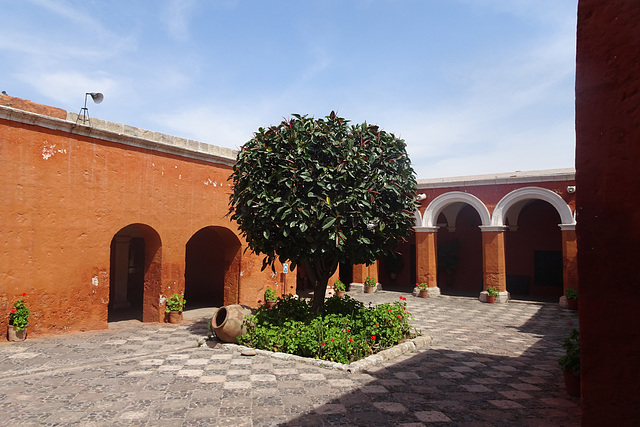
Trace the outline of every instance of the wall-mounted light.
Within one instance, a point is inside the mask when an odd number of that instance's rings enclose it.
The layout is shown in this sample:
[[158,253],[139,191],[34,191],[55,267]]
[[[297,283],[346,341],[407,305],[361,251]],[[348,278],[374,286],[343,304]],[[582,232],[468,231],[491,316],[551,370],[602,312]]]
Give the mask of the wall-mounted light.
[[567,192],[570,193],[575,193],[576,189],[576,186],[567,186]]
[[103,101],[104,97],[102,93],[92,92],[90,93],[85,93],[84,107],[81,109],[76,121],[77,124],[81,118],[84,125],[89,120],[89,126],[91,125],[90,118],[87,106],[87,100],[90,95],[95,104],[99,104]]
[[417,195],[416,200],[418,201],[422,201],[426,199],[427,197],[425,193],[421,193]]

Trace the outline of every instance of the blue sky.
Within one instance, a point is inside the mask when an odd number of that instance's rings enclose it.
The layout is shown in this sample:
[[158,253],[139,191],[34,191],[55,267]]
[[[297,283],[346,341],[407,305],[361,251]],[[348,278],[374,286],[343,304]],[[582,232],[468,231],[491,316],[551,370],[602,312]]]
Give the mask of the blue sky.
[[0,89],[11,95],[79,113],[86,92],[104,92],[103,104],[88,104],[91,116],[231,148],[239,148],[260,127],[276,124],[294,112],[322,118],[333,110],[355,123],[372,122],[404,139],[419,179],[541,169],[573,167],[575,146],[574,123],[575,34],[577,0],[271,0],[108,0],[0,0],[0,65]]

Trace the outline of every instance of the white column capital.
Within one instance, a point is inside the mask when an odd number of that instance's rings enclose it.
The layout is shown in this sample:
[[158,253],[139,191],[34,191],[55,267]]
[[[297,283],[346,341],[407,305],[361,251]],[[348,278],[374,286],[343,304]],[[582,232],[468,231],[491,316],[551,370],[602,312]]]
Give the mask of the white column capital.
[[437,232],[439,227],[435,226],[425,227],[420,226],[422,227],[415,227],[412,229],[416,232],[429,232],[433,233]]

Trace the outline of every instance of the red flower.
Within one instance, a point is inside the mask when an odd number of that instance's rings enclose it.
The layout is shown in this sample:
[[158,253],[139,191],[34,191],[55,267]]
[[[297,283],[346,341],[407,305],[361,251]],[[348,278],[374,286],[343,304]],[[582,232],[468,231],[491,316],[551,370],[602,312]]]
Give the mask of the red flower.
[[416,286],[419,286],[419,284],[420,283],[416,282]]
[[333,342],[334,340],[332,337],[330,341]]
[[373,334],[371,337],[372,340],[375,340],[376,338],[375,334],[374,336]]
[[379,325],[380,324],[375,324],[375,327],[378,327]]
[[349,338],[349,341],[350,343],[353,342],[353,339]]
[[320,345],[324,346],[327,344],[324,342]]
[[14,309],[13,307],[11,310],[11,313],[15,313],[16,311],[15,307]]
[[258,303],[261,303],[263,301],[259,300],[258,299]]
[[569,322],[569,325],[573,325],[573,322]]
[[346,332],[350,332],[350,329],[347,329]]
[[398,315],[398,318],[400,319],[403,317],[400,315]]
[[26,292],[25,294],[23,291],[22,296],[26,296]]
[[393,309],[388,309],[388,312],[391,312],[392,310]]

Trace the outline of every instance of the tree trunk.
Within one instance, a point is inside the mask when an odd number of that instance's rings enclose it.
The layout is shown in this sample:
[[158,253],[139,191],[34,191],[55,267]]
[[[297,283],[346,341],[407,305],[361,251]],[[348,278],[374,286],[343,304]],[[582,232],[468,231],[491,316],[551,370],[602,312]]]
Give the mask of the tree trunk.
[[314,294],[312,308],[315,313],[320,313],[323,309],[327,286],[329,278],[333,275],[339,263],[335,260],[313,259],[315,260],[302,260],[301,262],[313,286]]

